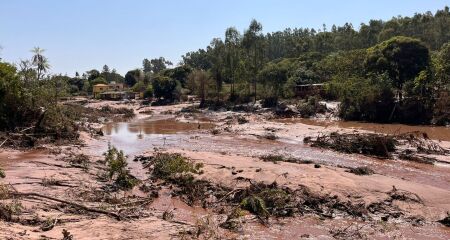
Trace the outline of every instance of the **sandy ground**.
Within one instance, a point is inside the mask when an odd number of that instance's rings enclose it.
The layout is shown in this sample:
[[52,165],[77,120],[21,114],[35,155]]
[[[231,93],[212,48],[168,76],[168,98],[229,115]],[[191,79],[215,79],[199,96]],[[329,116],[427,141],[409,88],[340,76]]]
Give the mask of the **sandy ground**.
[[[96,108],[105,106],[133,108],[139,119],[168,115],[182,122],[213,122],[221,134],[213,135],[210,130],[197,130],[184,134],[176,144],[145,142],[137,147],[135,154],[152,154],[155,144],[170,152],[178,152],[204,165],[204,172],[199,178],[233,188],[245,186],[245,179],[270,183],[275,181],[280,185],[294,189],[305,186],[318,193],[338,196],[342,201],[362,202],[368,204],[385,200],[393,187],[416,194],[422,199],[423,204],[398,201],[393,203],[409,216],[422,216],[425,223],[417,225],[401,220],[387,223],[378,220],[370,223],[346,218],[324,219],[314,216],[299,216],[292,218],[270,220],[270,226],[262,226],[252,214],[245,216],[244,229],[238,233],[225,230],[217,226],[216,222],[223,221],[226,215],[221,215],[200,207],[190,207],[178,199],[170,196],[170,191],[161,192],[158,198],[143,206],[142,217],[135,219],[119,220],[100,214],[79,214],[61,209],[60,204],[49,200],[28,199],[22,201],[23,211],[21,219],[58,219],[57,223],[50,231],[43,231],[39,225],[0,222],[0,239],[62,239],[62,230],[66,229],[77,239],[179,239],[193,236],[182,233],[193,229],[206,219],[213,218],[207,229],[217,232],[211,238],[228,239],[332,239],[332,230],[359,228],[370,239],[450,239],[450,229],[436,222],[445,217],[450,208],[450,168],[446,166],[433,166],[397,161],[385,162],[365,156],[341,154],[330,151],[301,146],[304,137],[335,131],[351,132],[355,129],[282,122],[269,119],[268,114],[264,112],[257,114],[222,112],[212,112],[199,116],[187,113],[177,113],[191,104],[156,107],[141,107],[137,104],[95,101],[87,105]],[[48,146],[26,152],[2,148],[0,155],[0,166],[6,171],[6,178],[0,181],[13,186],[18,192],[34,192],[67,200],[79,202],[84,192],[102,189],[96,177],[101,166],[97,161],[102,159],[102,152],[112,137],[93,137],[86,133],[81,133],[84,145]],[[273,152],[303,156],[320,162],[322,168],[315,168],[313,164],[282,163],[263,162],[258,156]],[[63,158],[71,153],[83,153],[89,155],[92,166],[87,172],[70,166]],[[376,174],[368,176],[358,176],[348,172],[344,165],[355,166],[361,165],[374,167]],[[42,182],[48,179],[56,179],[65,186],[47,186]],[[240,115],[248,119],[248,123],[225,122]],[[270,141],[260,138],[269,132],[276,134],[278,141]],[[168,210],[174,211],[174,218],[170,221],[163,220],[163,213]],[[130,167],[144,176],[146,172],[130,161]],[[143,194],[135,189],[130,193],[119,193],[119,197]],[[449,142],[442,141],[441,146],[450,147]],[[440,160],[448,161],[447,155]],[[85,202],[97,207],[94,203]]]

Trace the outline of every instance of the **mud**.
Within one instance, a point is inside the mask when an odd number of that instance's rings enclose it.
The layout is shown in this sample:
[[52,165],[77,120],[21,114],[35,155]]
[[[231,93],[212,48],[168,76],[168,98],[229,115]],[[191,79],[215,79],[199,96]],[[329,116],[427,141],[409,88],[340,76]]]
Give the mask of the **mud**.
[[[108,210],[121,209],[123,203],[141,201],[156,191],[159,196],[134,208],[124,208],[122,213],[137,216],[131,220],[119,221],[104,215],[80,213],[63,209],[51,201],[44,202],[34,199],[21,199],[24,210],[20,218],[31,220],[35,214],[44,220],[50,216],[60,220],[50,231],[43,231],[39,226],[15,223],[0,222],[0,238],[15,239],[38,239],[45,236],[51,239],[62,239],[62,229],[66,229],[77,239],[159,239],[208,237],[226,239],[284,239],[293,238],[334,239],[364,238],[373,239],[400,238],[423,239],[449,239],[450,229],[440,222],[446,218],[450,207],[450,165],[446,163],[448,156],[440,156],[440,162],[431,164],[374,158],[357,154],[346,154],[314,147],[303,144],[304,137],[337,131],[342,133],[369,132],[399,133],[398,126],[350,125],[306,123],[301,120],[270,120],[271,116],[261,113],[212,112],[181,113],[190,104],[156,107],[144,107],[136,103],[105,102],[93,101],[86,106],[99,109],[106,105],[116,108],[126,107],[134,110],[136,117],[128,122],[110,122],[99,126],[105,135],[93,137],[81,131],[80,138],[85,143],[56,147],[52,146],[26,152],[4,149],[0,153],[0,166],[5,170],[6,178],[0,181],[5,184],[9,183],[19,192],[35,192],[68,200],[72,200],[94,207],[102,206]],[[250,181],[270,184],[276,181],[278,186],[296,191],[305,187],[318,196],[336,196],[341,203],[362,204],[373,211],[369,220],[339,214],[329,218],[313,212],[278,218],[271,216],[265,225],[250,211],[239,217],[242,227],[237,232],[219,227],[227,218],[229,206],[224,205],[224,213],[217,208],[200,204],[188,204],[182,193],[153,181],[148,192],[137,187],[127,192],[110,193],[98,179],[98,173],[105,167],[100,163],[109,143],[128,154],[128,165],[133,175],[144,182],[148,180],[149,174],[139,161],[131,161],[137,155],[153,155],[155,147],[162,151],[179,153],[203,165],[202,174],[196,175],[196,179],[229,189],[246,188]],[[438,144],[448,148],[450,137],[447,127],[434,132],[431,126],[427,133],[429,138],[442,140]],[[72,164],[70,154],[86,154],[90,162],[88,171]],[[270,154],[282,156],[296,161],[264,161],[259,158]],[[358,168],[374,170],[371,175],[356,175],[349,170]],[[43,185],[45,179],[54,179],[63,185]],[[266,139],[266,134],[273,134],[276,138]],[[303,163],[319,163],[322,168],[315,168],[313,164]],[[393,211],[401,213],[399,217],[394,217]],[[239,202],[224,202],[233,205]],[[425,152],[425,156],[436,157]]]

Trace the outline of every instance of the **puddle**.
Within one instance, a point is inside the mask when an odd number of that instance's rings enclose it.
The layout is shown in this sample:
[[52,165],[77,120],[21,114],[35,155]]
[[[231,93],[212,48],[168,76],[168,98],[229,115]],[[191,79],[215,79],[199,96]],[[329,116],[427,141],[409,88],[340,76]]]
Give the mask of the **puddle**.
[[107,124],[103,127],[103,131],[105,135],[109,135],[115,137],[128,138],[132,138],[143,139],[146,135],[157,134],[173,134],[183,132],[187,132],[191,131],[198,130],[210,129],[214,127],[214,124],[201,121],[184,122],[178,121],[174,118],[162,119],[147,118],[147,119],[134,120],[130,122],[112,123]]
[[349,121],[337,121],[323,120],[313,119],[293,118],[288,119],[277,119],[273,121],[278,122],[290,124],[301,123],[309,125],[327,127],[334,127],[352,129],[371,131],[378,133],[389,134],[399,134],[416,131],[425,132],[428,136],[431,139],[443,141],[450,141],[450,127],[436,126],[419,126],[400,124],[382,124],[361,122]]

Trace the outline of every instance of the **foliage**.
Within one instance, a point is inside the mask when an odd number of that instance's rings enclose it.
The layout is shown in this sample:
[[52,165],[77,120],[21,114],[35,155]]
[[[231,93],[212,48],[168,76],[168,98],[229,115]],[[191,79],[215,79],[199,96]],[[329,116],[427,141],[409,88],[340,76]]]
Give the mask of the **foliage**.
[[165,76],[163,76],[157,75],[153,80],[152,87],[153,85],[154,96],[157,98],[163,98],[166,100],[173,101],[178,99],[179,95],[177,86],[180,84],[175,80]]
[[189,159],[177,153],[170,153],[156,152],[154,157],[152,159],[153,166],[153,170],[152,175],[158,178],[163,179],[170,179],[176,177],[180,175],[194,173],[198,174],[203,165],[199,163],[195,164]]
[[167,69],[167,65],[172,65],[172,62],[171,62],[167,60],[163,57],[159,57],[161,58],[150,59],[152,60],[144,59],[143,62],[143,71],[147,73],[150,72],[156,74],[166,69]]
[[208,73],[202,70],[195,70],[189,74],[188,78],[188,82],[187,86],[191,91],[199,96],[201,100],[201,107],[203,107],[203,105],[208,95],[211,82],[211,79]]
[[153,87],[152,85],[148,85],[145,90],[144,93],[144,98],[149,98],[153,97],[154,92]]
[[124,79],[124,84],[125,82],[126,86],[131,87],[135,85],[136,83],[140,81],[143,76],[143,75],[139,69],[135,69],[127,72]]
[[107,171],[109,179],[113,180],[116,185],[121,188],[126,189],[130,189],[134,187],[138,182],[136,178],[130,174],[127,168],[128,164],[125,156],[123,152],[118,150],[113,146],[109,145],[107,152],[104,153],[106,165],[108,166]]
[[413,80],[420,72],[426,69],[429,65],[430,60],[428,48],[423,43],[416,39],[406,37],[402,37],[395,37],[381,43],[367,50],[366,66],[368,71],[381,74],[386,72],[392,81],[393,86],[401,90],[405,82]]
[[327,107],[323,104],[319,102],[319,98],[316,96],[309,96],[306,102],[302,102],[298,105],[298,109],[301,116],[302,117],[307,118],[313,116],[318,113],[323,114],[327,111]]
[[344,79],[337,78],[330,86],[330,90],[335,95],[339,96],[340,103],[338,115],[345,120],[361,120],[377,122],[387,122],[392,121],[392,116],[395,106],[394,93],[388,78],[387,80],[384,74],[383,76],[376,76],[371,79],[367,79],[360,77],[352,77]]

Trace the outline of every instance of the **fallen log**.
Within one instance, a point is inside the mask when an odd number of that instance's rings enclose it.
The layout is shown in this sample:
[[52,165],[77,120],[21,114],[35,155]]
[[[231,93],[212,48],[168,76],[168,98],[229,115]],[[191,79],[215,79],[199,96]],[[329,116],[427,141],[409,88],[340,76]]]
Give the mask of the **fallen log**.
[[117,220],[121,220],[123,217],[116,213],[112,212],[110,212],[99,209],[92,208],[76,203],[60,199],[49,196],[42,195],[37,193],[27,193],[15,192],[11,192],[11,195],[18,197],[34,197],[46,199],[61,203],[66,204],[79,209],[90,212],[107,215],[108,216],[116,218]]

